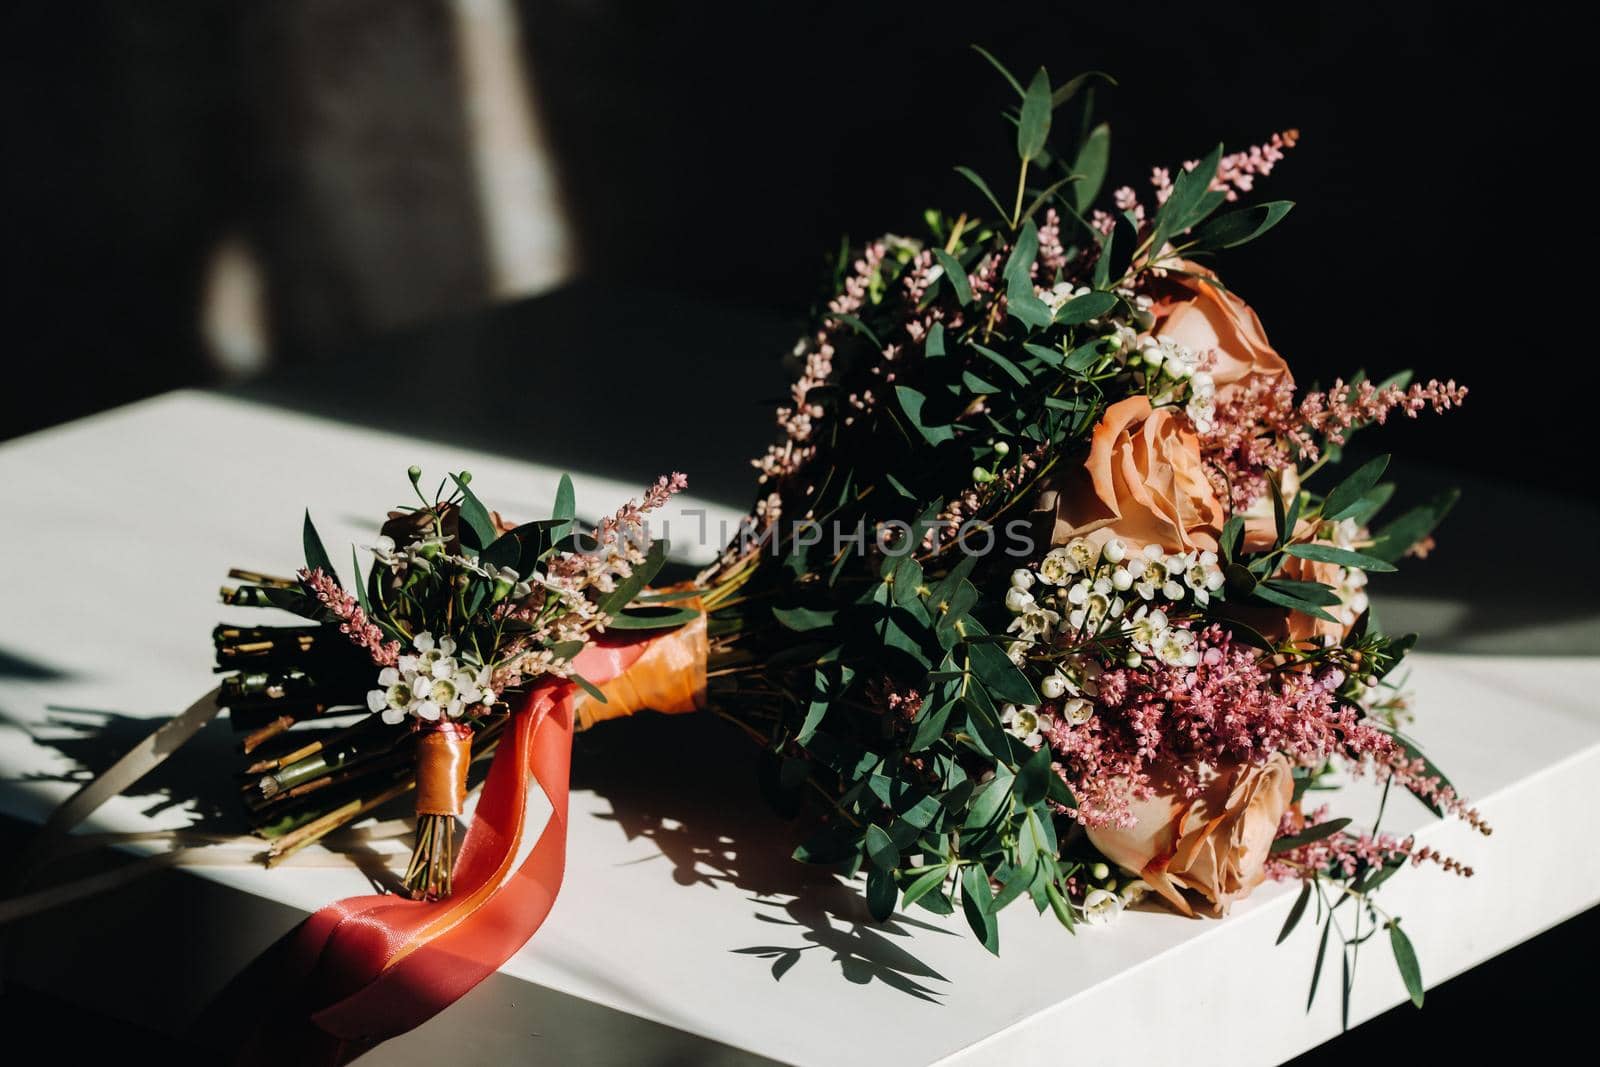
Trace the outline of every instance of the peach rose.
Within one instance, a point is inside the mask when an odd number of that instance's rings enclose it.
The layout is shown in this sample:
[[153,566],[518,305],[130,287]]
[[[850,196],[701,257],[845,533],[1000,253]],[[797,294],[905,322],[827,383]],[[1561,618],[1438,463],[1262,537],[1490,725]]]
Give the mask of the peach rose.
[[1198,438],[1181,412],[1168,408],[1153,409],[1147,397],[1135,396],[1109,406],[1094,430],[1088,457],[1082,469],[1070,471],[1040,496],[1038,509],[1055,512],[1051,544],[1062,545],[1073,537],[1096,533],[1096,542],[1118,537],[1137,550],[1153,543],[1168,551],[1215,550],[1224,513],[1203,468]]
[[[1263,327],[1254,311],[1235,295],[1199,278],[1171,273],[1168,277],[1169,295],[1158,300],[1153,310],[1156,319],[1150,333],[1187,347],[1199,357],[1212,352],[1213,365],[1210,371],[1220,400],[1225,400],[1234,387],[1253,375],[1288,376],[1287,364],[1268,343]],[[1195,263],[1179,260],[1180,269],[1214,280],[1215,275]]]
[[1275,752],[1265,763],[1216,768],[1200,767],[1201,794],[1186,800],[1163,775],[1154,775],[1155,794],[1146,800],[1130,799],[1130,808],[1138,823],[1131,829],[1088,829],[1089,840],[1110,860],[1146,882],[1183,915],[1194,914],[1182,890],[1195,890],[1207,899],[1216,913],[1226,913],[1232,902],[1244,898],[1264,879],[1266,862],[1281,819],[1291,802],[1293,791],[1291,765],[1283,755]]

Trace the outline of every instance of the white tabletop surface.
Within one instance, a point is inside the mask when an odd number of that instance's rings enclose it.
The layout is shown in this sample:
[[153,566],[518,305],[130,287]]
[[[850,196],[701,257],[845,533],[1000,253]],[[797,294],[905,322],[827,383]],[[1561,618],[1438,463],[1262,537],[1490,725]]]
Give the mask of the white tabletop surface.
[[[1275,1063],[1339,1032],[1336,962],[1312,1011],[1304,1004],[1316,940],[1310,921],[1274,948],[1294,889],[1268,885],[1223,921],[1186,920],[1165,912],[1131,913],[1113,927],[1068,933],[1022,904],[1003,913],[1000,959],[986,954],[961,922],[916,910],[880,926],[867,921],[855,888],[787,860],[798,831],[762,808],[738,738],[713,719],[649,718],[602,725],[577,742],[567,881],[547,925],[495,978],[418,1031],[380,1047],[372,1062],[486,1062],[520,1051],[618,1063],[769,1060],[804,1064],[1059,1063],[1067,1051],[1079,1062]],[[514,517],[544,514],[561,472],[201,393],[175,393],[0,445],[0,547],[0,812],[36,822],[72,790],[81,752],[62,740],[101,726],[129,743],[212,685],[209,628],[226,615],[215,595],[230,565],[286,572],[297,566],[301,507],[309,507],[336,562],[374,534],[372,520],[403,497],[405,467],[471,469],[489,504]],[[1600,901],[1600,849],[1570,846],[1600,836],[1600,806],[1590,785],[1600,770],[1600,659],[1417,656],[1412,669],[1419,739],[1496,827],[1490,839],[1433,819],[1411,802],[1391,802],[1386,825],[1457,855],[1478,872],[1465,881],[1431,868],[1407,871],[1384,887],[1385,908],[1402,916],[1432,985]],[[327,853],[275,871],[228,860],[176,874],[220,895],[216,914],[183,916],[181,922],[226,924],[266,900],[288,918],[369,886],[349,861]],[[86,832],[185,826],[200,817],[177,782],[170,794],[121,797],[97,813]],[[1383,944],[1363,952],[1351,1017],[1368,1018],[1405,996]],[[592,518],[642,488],[591,477],[574,470],[581,515]],[[697,520],[679,515],[675,547],[703,560],[730,510],[707,505],[711,533],[697,546]],[[1344,813],[1370,819],[1376,796],[1359,783],[1333,801]],[[225,725],[198,748],[228,768]],[[90,1001],[105,984],[62,982]],[[242,951],[201,935],[197,951]],[[107,924],[97,932],[109,949],[120,933]]]

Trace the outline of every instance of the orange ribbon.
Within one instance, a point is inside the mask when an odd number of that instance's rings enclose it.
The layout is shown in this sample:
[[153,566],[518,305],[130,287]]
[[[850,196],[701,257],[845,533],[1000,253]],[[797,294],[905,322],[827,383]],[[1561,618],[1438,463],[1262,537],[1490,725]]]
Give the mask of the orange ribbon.
[[[582,692],[576,698],[574,711],[577,730],[585,730],[602,721],[631,715],[646,709],[668,714],[686,713],[704,709],[708,650],[707,621],[703,611],[696,619],[661,639],[650,642],[641,656],[626,671],[598,687],[606,699],[603,703]],[[682,602],[682,607],[701,611],[700,600],[696,598]]]
[[417,742],[416,759],[416,797],[415,810],[418,815],[458,815],[463,811],[468,771],[472,756],[472,729],[461,723],[447,722],[425,730]]
[[[300,927],[289,953],[308,1019],[336,1042],[328,1055],[337,1062],[426,1021],[493,972],[534,935],[550,911],[563,879],[573,714],[585,703],[572,683],[552,679],[527,693],[496,753],[455,868],[453,895],[441,901],[419,901],[386,894],[349,898],[324,907]],[[584,714],[589,723],[650,707],[674,713],[693,710],[704,705],[706,637],[704,616],[696,623],[654,638],[619,643],[611,635],[583,651],[573,666],[606,694],[609,701]],[[526,840],[536,781],[552,808],[548,823],[530,846]]]

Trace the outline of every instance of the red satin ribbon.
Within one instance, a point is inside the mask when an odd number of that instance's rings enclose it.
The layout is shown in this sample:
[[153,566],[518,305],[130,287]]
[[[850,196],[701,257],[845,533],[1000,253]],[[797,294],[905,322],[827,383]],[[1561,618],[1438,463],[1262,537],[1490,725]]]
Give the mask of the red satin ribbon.
[[[454,871],[454,892],[447,900],[424,902],[388,895],[355,896],[326,906],[302,924],[288,952],[310,1022],[334,1039],[360,1046],[335,1052],[336,1059],[416,1027],[459,998],[493,972],[530,939],[548,916],[563,879],[575,686],[569,682],[552,680],[530,690],[495,755]],[[592,645],[574,661],[577,672],[600,686],[625,672],[651,645],[648,641],[619,645]],[[525,857],[519,857],[528,827],[531,786],[536,781],[553,808],[548,822]]]

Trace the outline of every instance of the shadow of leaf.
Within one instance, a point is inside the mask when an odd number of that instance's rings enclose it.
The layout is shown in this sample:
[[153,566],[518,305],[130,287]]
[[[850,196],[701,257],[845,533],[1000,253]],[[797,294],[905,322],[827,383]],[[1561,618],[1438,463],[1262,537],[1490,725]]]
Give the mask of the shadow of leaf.
[[592,792],[610,802],[612,811],[601,817],[616,822],[630,839],[647,838],[671,865],[673,880],[684,887],[731,887],[748,894],[758,919],[794,931],[796,942],[732,948],[733,953],[771,960],[772,979],[779,981],[807,954],[830,961],[847,981],[859,984],[877,981],[917,999],[937,1002],[940,991],[926,983],[948,981],[906,947],[916,932],[954,936],[946,929],[899,914],[880,924],[870,918],[860,889],[825,869],[799,863],[792,858],[795,835],[762,799],[756,780],[756,752],[747,739],[713,716],[659,716],[645,714],[578,735],[572,788]]

